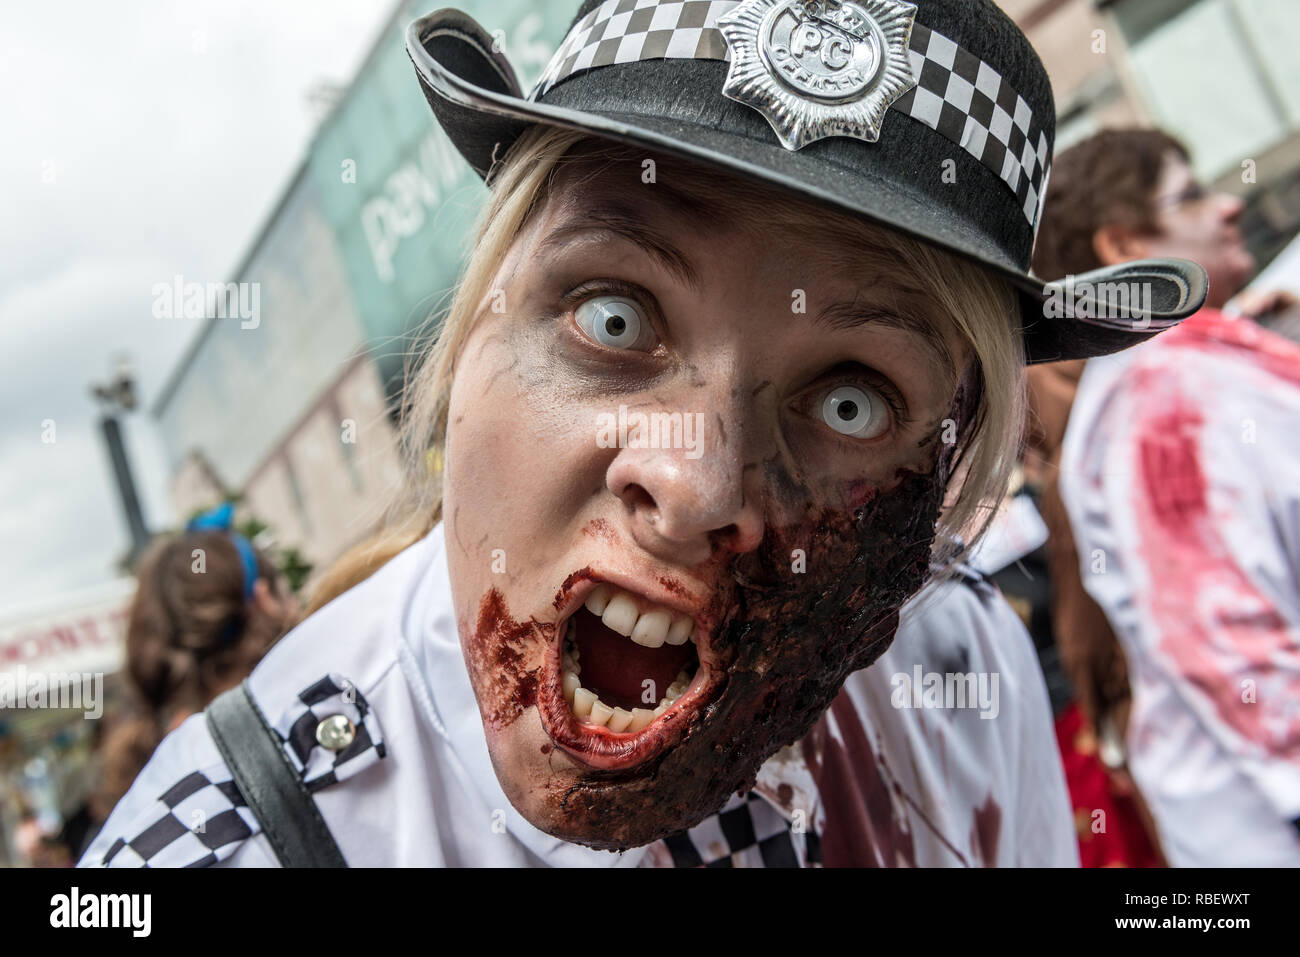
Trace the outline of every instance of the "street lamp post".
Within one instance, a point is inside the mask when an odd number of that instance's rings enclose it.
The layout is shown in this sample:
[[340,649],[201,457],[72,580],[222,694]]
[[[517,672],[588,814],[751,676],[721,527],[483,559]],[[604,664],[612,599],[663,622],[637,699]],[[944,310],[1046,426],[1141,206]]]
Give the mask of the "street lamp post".
[[134,566],[148,544],[149,536],[124,445],[118,416],[136,409],[135,388],[132,371],[128,362],[120,359],[113,377],[107,384],[92,384],[91,393],[101,406],[100,428],[109,453],[123,509],[131,536],[130,564]]

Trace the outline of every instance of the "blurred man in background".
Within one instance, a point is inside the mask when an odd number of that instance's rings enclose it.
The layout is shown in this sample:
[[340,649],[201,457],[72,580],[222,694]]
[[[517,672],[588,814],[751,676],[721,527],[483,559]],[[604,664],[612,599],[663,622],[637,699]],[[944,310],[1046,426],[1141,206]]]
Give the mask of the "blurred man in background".
[[[1221,311],[1255,268],[1236,223],[1243,206],[1238,198],[1208,193],[1194,178],[1184,146],[1157,130],[1105,131],[1063,153],[1056,159],[1035,260],[1036,272],[1047,280],[1144,257],[1180,257],[1201,262],[1210,277],[1209,299],[1202,312],[1121,357],[1035,373],[1034,392],[1073,403],[1058,458],[1060,499],[1043,507],[1053,532],[1054,626],[1084,714],[1112,749],[1126,745],[1127,764],[1152,814],[1164,855],[1172,865],[1300,865],[1300,452],[1292,438],[1300,413],[1300,347],[1250,320]],[[1259,315],[1287,306],[1282,297],[1254,296],[1243,310]]]

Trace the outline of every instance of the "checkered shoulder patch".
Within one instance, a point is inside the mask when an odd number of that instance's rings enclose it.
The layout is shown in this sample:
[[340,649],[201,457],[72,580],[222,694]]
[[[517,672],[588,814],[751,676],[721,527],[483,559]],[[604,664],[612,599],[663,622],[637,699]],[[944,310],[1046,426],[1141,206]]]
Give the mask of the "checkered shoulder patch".
[[[127,825],[106,852],[100,865],[106,867],[207,867],[229,858],[243,842],[260,831],[260,826],[234,782],[232,774],[223,761],[189,773],[169,788]],[[301,691],[277,719],[270,722],[282,742],[285,753],[311,793],[351,777],[385,757],[386,749],[378,719],[359,690],[341,675],[330,674]],[[330,718],[351,734],[351,741],[335,751],[317,741],[317,729]]]
[[229,857],[242,842],[259,831],[260,827],[234,783],[225,763],[218,763],[187,775],[161,795],[128,825],[107,850],[101,863],[105,867],[205,867]]
[[[349,681],[336,674],[330,674],[300,692],[296,699],[272,725],[283,741],[288,755],[310,792],[349,778],[386,756],[386,749],[378,719],[358,689]],[[345,716],[353,732],[352,741],[339,750],[332,750],[319,744],[317,730],[322,722],[337,715]]]

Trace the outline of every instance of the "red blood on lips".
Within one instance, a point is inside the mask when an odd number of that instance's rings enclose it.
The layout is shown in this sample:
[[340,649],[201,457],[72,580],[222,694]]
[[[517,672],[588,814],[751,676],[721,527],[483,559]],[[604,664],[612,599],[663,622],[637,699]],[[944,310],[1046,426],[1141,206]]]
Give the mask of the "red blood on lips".
[[[581,685],[594,692],[608,705],[627,709],[640,708],[653,709],[675,679],[680,670],[697,658],[691,642],[678,646],[665,644],[659,648],[644,647],[610,629],[583,607],[574,615]],[[646,694],[646,680],[653,682],[650,695]]]

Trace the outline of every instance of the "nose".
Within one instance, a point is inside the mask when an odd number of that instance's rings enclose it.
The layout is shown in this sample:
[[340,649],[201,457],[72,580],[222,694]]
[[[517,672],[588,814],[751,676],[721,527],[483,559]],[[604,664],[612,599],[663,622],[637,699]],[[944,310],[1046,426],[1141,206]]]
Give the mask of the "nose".
[[1221,219],[1226,223],[1234,223],[1241,215],[1244,210],[1244,202],[1241,198],[1230,193],[1220,193],[1219,202]]
[[[634,541],[659,559],[692,566],[714,557],[715,550],[741,554],[756,549],[764,533],[759,469],[743,466],[744,427],[738,416],[713,413],[685,412],[681,413],[644,413],[648,418],[656,414],[668,417],[652,421],[650,443],[644,437],[619,451],[606,472],[606,486],[624,503]],[[681,415],[683,442],[652,441],[671,433],[677,421],[673,416]]]

